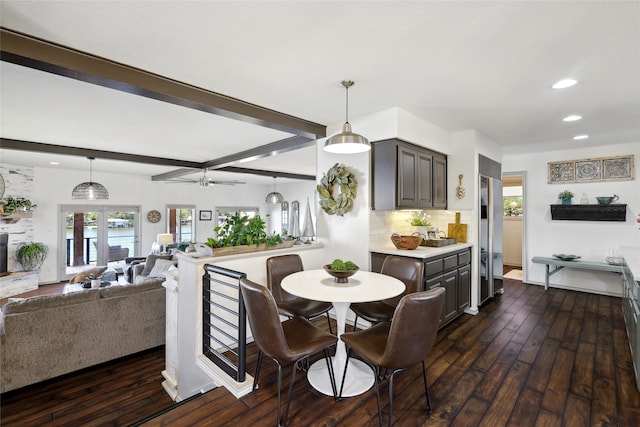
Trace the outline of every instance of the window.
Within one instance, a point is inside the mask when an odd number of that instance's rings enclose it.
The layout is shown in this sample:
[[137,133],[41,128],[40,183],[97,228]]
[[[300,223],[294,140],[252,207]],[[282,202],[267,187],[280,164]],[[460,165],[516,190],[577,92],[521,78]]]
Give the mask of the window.
[[251,218],[259,214],[259,207],[220,207],[216,209],[216,226],[221,226],[225,222],[227,218],[236,214],[247,217]]

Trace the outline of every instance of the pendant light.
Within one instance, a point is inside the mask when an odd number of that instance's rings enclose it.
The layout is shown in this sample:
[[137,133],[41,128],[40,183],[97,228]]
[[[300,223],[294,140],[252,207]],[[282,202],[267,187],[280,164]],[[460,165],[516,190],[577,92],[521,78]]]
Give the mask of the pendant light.
[[284,197],[280,193],[276,191],[276,178],[274,175],[274,191],[270,193],[266,196],[266,203],[275,204],[280,204],[284,202]]
[[92,181],[92,163],[95,157],[87,157],[90,161],[90,180],[87,182],[83,182],[79,184],[73,189],[72,194],[72,199],[95,200],[100,200],[109,199],[108,190],[101,184]]
[[344,80],[340,83],[346,88],[346,120],[341,133],[332,136],[326,140],[324,150],[328,152],[341,154],[362,153],[370,150],[371,146],[368,140],[363,136],[352,132],[351,126],[348,120],[348,89],[355,83],[351,80]]

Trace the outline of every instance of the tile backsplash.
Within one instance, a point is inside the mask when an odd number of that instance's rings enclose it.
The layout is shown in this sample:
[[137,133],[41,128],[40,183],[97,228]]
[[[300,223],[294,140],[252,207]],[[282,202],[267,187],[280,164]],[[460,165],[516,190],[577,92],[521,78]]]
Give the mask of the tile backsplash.
[[[431,216],[430,220],[431,224],[441,231],[447,232],[448,224],[455,222],[455,211],[443,210],[397,210],[391,211],[371,210],[370,219],[370,246],[391,245],[390,237],[394,232],[403,235],[409,235],[416,231],[414,227],[410,225],[411,218],[417,213],[423,212]],[[466,224],[470,224],[471,220],[471,210],[460,210],[460,222]],[[471,238],[468,235],[467,239]]]

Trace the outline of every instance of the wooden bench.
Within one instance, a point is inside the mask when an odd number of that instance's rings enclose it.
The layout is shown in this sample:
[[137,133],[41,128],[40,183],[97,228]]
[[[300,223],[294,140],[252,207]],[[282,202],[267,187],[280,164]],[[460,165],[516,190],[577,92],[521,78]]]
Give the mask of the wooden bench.
[[[545,277],[545,290],[548,290],[549,284],[549,277],[565,267],[583,269],[605,271],[621,273],[623,272],[623,266],[609,264],[605,262],[589,261],[579,259],[571,261],[566,261],[552,257],[544,257],[536,256],[531,259],[533,263],[545,264],[546,268]],[[554,266],[554,270],[550,270],[550,266]]]

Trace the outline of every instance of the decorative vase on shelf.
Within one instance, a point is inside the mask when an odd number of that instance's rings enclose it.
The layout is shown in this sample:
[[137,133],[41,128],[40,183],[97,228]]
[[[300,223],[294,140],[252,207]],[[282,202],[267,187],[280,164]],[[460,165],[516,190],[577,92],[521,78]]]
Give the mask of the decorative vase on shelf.
[[562,204],[565,205],[571,205],[572,203],[572,199],[570,198],[562,198],[561,201],[562,199]]

